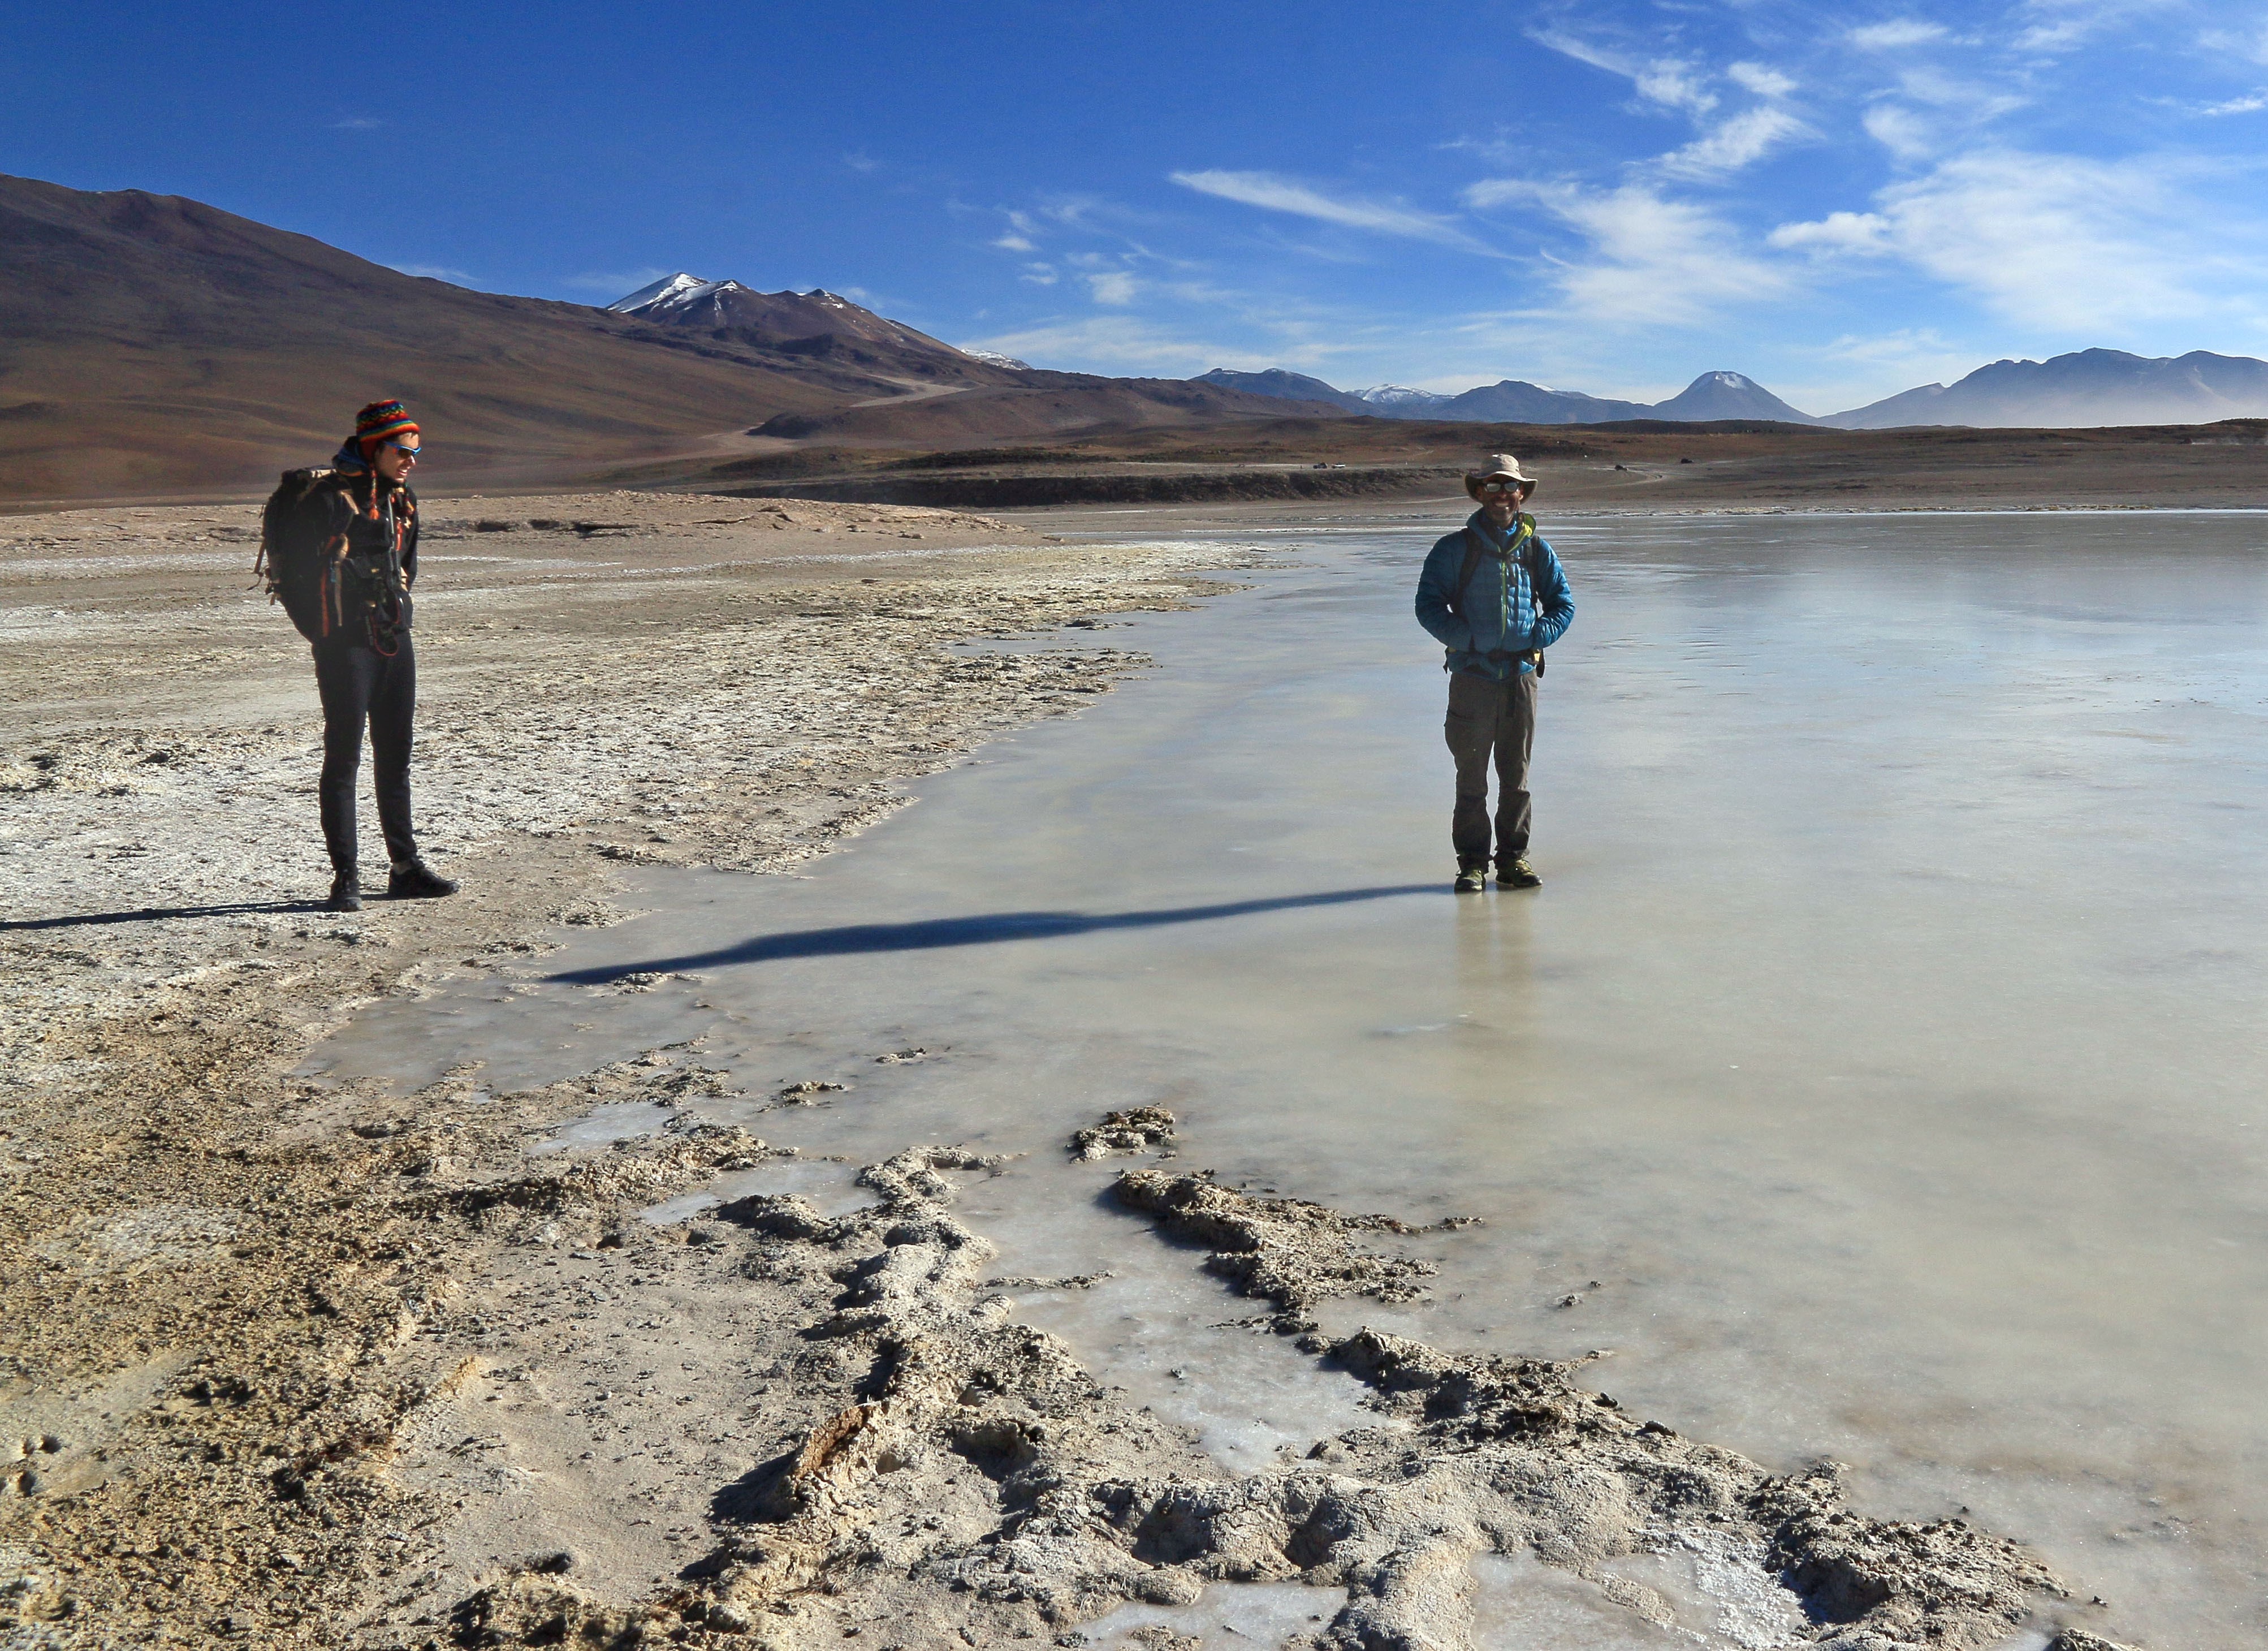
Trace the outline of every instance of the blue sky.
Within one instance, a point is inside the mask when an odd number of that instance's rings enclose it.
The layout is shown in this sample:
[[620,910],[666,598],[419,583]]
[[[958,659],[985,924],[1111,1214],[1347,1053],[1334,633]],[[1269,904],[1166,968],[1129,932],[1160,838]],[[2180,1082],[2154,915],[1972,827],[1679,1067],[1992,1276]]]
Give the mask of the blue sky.
[[1211,366],[1289,366],[1352,388],[1388,380],[1449,390],[1508,377],[1651,400],[1713,368],[1743,370],[1810,412],[1836,410],[2000,358],[2089,347],[2268,355],[2268,0],[2017,0],[1980,4],[1670,0],[1513,4],[837,4],[14,9],[0,27],[0,169],[74,186],[182,193],[406,269],[486,289],[600,303],[675,269],[772,289],[825,285],[942,337],[1068,369],[1186,377]]

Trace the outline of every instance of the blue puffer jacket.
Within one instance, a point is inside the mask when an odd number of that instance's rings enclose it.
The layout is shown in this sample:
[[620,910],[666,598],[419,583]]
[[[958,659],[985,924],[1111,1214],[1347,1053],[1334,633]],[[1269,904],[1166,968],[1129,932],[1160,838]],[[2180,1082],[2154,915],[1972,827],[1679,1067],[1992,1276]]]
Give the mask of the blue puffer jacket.
[[1495,528],[1483,512],[1476,512],[1466,525],[1481,534],[1484,548],[1457,613],[1451,610],[1466,555],[1466,537],[1462,531],[1441,538],[1426,557],[1415,599],[1416,618],[1447,650],[1446,668],[1502,681],[1532,667],[1526,653],[1552,645],[1566,631],[1575,609],[1564,570],[1550,544],[1535,534],[1533,517],[1519,516],[1510,534]]

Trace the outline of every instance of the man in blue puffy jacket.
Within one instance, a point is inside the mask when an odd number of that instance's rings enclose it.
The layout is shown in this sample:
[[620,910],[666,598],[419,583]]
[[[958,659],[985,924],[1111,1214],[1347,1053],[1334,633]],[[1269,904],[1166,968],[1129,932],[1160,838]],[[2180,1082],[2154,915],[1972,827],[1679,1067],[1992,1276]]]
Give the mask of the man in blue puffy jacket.
[[1451,833],[1458,866],[1457,892],[1483,892],[1491,851],[1487,778],[1492,757],[1499,788],[1493,829],[1498,888],[1533,888],[1542,881],[1528,858],[1532,808],[1527,785],[1543,650],[1562,637],[1574,615],[1572,595],[1560,562],[1521,507],[1535,485],[1513,456],[1498,454],[1465,478],[1465,488],[1479,506],[1462,530],[1440,539],[1426,558],[1414,603],[1418,620],[1445,648],[1450,682],[1445,733],[1456,766],[1456,793]]

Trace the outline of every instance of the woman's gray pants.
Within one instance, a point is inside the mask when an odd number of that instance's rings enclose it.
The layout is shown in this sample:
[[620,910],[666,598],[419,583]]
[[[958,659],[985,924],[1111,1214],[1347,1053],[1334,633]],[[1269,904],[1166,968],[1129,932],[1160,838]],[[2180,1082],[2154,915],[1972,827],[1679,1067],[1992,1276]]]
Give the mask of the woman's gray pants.
[[389,857],[397,865],[417,858],[412,829],[409,773],[416,691],[415,660],[409,631],[401,631],[395,655],[381,656],[369,647],[331,638],[313,647],[317,680],[325,721],[324,758],[318,786],[322,829],[335,870],[354,870],[357,859],[356,791],[365,725],[373,748],[377,807]]

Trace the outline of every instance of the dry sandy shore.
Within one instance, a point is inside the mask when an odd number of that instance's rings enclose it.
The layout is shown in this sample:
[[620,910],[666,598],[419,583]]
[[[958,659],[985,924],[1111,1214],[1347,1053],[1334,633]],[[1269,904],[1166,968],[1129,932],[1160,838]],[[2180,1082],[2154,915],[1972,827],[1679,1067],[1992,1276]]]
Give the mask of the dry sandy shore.
[[[1256,553],[1193,543],[1069,544],[981,518],[880,507],[609,495],[435,502],[421,587],[419,817],[431,857],[467,883],[460,898],[328,916],[312,792],[320,736],[303,645],[249,586],[250,507],[83,512],[0,520],[0,1645],[1067,1645],[1128,1602],[1186,1606],[1218,1581],[1300,1580],[1315,1586],[1312,1646],[1462,1646],[1469,1556],[1529,1551],[1657,1624],[1685,1618],[1631,1562],[1675,1552],[1721,1580],[1712,1630],[1741,1645],[1980,1647],[2074,1612],[2033,1557],[1962,1522],[1890,1525],[1844,1508],[1831,1470],[1786,1478],[1621,1412],[1562,1365],[1316,1334],[1308,1309],[1330,1295],[1409,1299],[1425,1271],[1394,1250],[1397,1223],[1232,1190],[1175,1162],[1119,1174],[1116,1198],[1244,1295],[1290,1357],[1319,1360],[1366,1385],[1379,1420],[1258,1474],[1230,1474],[1010,1315],[985,1238],[954,1217],[955,1180],[991,1168],[972,1153],[924,1146],[860,1168],[850,1208],[755,1193],[674,1224],[637,1220],[637,1210],[788,1155],[692,1111],[720,1082],[693,1049],[666,1049],[538,1090],[493,1096],[468,1072],[405,1097],[293,1079],[309,1045],[364,1002],[547,947],[560,925],[606,923],[622,866],[655,860],[765,871],[794,865],[899,802],[901,783],[1027,719],[1071,711],[1142,661],[1080,637],[1114,610],[1173,606]],[[562,1124],[608,1102],[649,1102],[676,1120],[653,1135],[576,1152],[531,1153]],[[1170,1117],[1063,1120],[1106,1183],[1123,1156],[1171,1149]],[[1144,1644],[1194,1647],[1200,1630],[1159,1616]],[[1038,635],[1039,647],[973,654],[954,642]],[[2061,1651],[2104,1644],[2069,1627]]]

